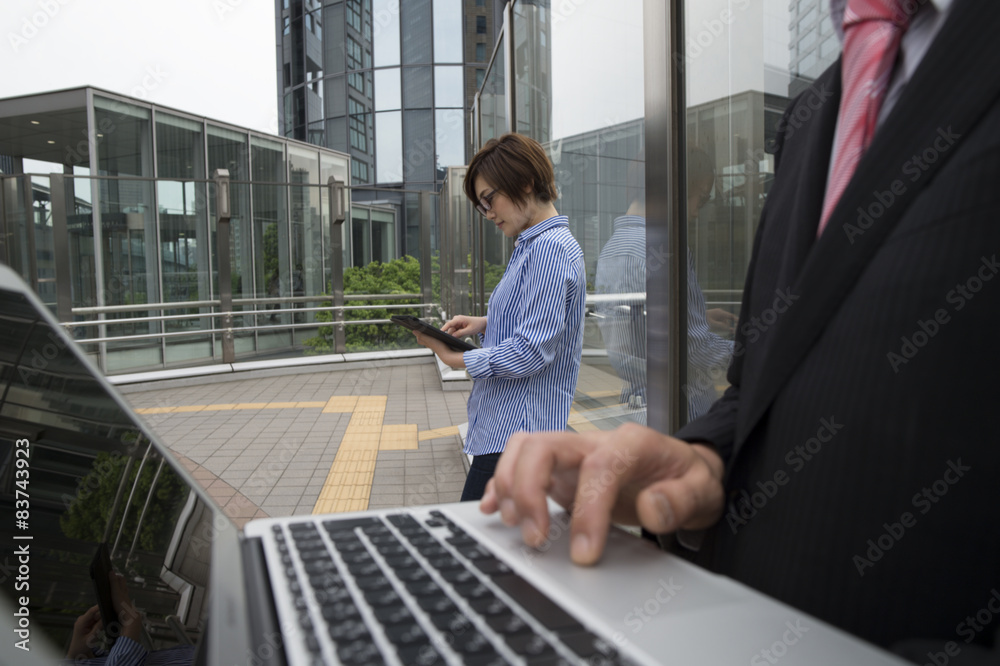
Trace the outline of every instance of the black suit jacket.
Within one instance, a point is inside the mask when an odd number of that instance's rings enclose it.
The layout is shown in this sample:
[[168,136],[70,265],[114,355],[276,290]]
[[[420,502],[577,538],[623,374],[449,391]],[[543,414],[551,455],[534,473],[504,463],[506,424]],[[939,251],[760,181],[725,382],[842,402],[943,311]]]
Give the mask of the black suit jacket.
[[761,219],[745,289],[729,388],[708,414],[684,427],[677,436],[714,444],[727,462],[728,510],[697,557],[705,565],[885,647],[915,637],[946,641],[990,643],[999,613],[992,613],[992,628],[966,621],[985,608],[1000,609],[1000,394],[1000,100],[1000,11],[983,0],[955,0],[946,22],[864,156],[820,239],[816,238],[840,96],[839,62],[787,108],[778,138],[776,176]]

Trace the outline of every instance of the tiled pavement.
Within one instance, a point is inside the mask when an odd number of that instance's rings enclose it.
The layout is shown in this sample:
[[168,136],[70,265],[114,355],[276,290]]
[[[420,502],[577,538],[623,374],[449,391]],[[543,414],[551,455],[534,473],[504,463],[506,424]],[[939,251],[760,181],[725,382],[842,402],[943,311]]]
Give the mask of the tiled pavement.
[[[429,358],[403,362],[377,362],[357,367],[316,372],[302,369],[272,370],[252,378],[194,378],[170,385],[154,384],[120,387],[126,398],[163,442],[172,449],[232,518],[241,524],[252,518],[405,506],[457,501],[462,491],[467,465],[456,426],[466,422],[467,391],[442,391],[436,365]],[[578,401],[569,423],[576,430],[594,429],[590,419],[614,410],[620,384],[607,367],[584,365],[578,387]]]

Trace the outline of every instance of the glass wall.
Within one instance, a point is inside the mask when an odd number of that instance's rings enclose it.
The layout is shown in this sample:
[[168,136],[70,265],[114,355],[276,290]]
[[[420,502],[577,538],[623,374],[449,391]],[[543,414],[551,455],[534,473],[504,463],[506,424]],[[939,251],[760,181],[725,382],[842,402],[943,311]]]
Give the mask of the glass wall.
[[[578,389],[578,403],[593,408],[581,414],[601,429],[626,419],[644,421],[649,385],[647,374],[647,286],[666,284],[668,259],[680,255],[684,260],[687,286],[680,286],[689,316],[675,328],[686,336],[686,363],[670,371],[680,376],[686,408],[678,423],[702,414],[726,386],[725,374],[732,357],[735,324],[755,230],[773,176],[774,160],[768,151],[786,103],[836,58],[838,50],[824,1],[808,0],[790,5],[780,0],[735,3],[725,0],[684,3],[685,39],[682,68],[686,103],[684,164],[684,249],[677,253],[646,235],[647,186],[660,203],[670,183],[648,183],[646,171],[646,94],[652,94],[644,77],[643,2],[543,3],[519,0],[507,7],[505,29],[480,91],[476,117],[479,145],[511,128],[539,140],[550,152],[560,193],[556,209],[569,216],[571,228],[585,254],[589,313],[585,335],[585,362]],[[486,277],[493,257],[506,258],[494,231],[473,224],[472,248],[485,261],[473,272],[484,288],[473,300],[481,306],[489,292]],[[513,90],[513,117],[509,119],[505,89]]]
[[[106,96],[87,88],[66,96],[67,109],[55,108],[47,95],[10,105],[0,99],[0,117],[8,122],[28,112],[41,126],[64,122],[66,135],[93,137],[77,146],[72,175],[48,158],[55,156],[44,134],[29,147],[22,164],[32,175],[0,175],[0,259],[12,265],[67,324],[100,368],[112,374],[223,361],[222,330],[230,325],[220,314],[221,278],[231,289],[236,358],[275,353],[301,354],[320,327],[313,310],[329,297],[332,274],[328,181],[332,176],[346,183],[351,170],[348,157],[313,146],[273,139],[136,100]],[[217,168],[229,171],[229,275],[222,271],[215,182],[210,177]],[[399,247],[392,222],[376,216],[367,230],[378,259],[389,260]],[[65,239],[55,217],[58,211],[65,211]],[[94,113],[86,112],[91,99]]]
[[[255,272],[255,291],[258,296],[268,299],[278,299],[291,295],[291,274],[286,195],[285,188],[278,184],[284,181],[286,172],[284,145],[279,142],[259,137],[251,137],[252,189],[253,220],[252,227],[256,257]],[[281,301],[271,300],[263,306],[270,313],[258,317],[257,324],[275,325],[274,330],[258,331],[258,343],[261,348],[282,347],[292,344],[290,330],[279,325],[291,323],[291,316],[281,313]]]
[[715,0],[685,3],[686,122],[687,220],[689,301],[687,391],[690,418],[703,413],[726,386],[725,372],[732,352],[732,339],[754,235],[774,171],[774,157],[769,153],[782,113],[790,100],[838,57],[839,48],[824,0],[806,0],[790,4],[781,0],[735,3]]

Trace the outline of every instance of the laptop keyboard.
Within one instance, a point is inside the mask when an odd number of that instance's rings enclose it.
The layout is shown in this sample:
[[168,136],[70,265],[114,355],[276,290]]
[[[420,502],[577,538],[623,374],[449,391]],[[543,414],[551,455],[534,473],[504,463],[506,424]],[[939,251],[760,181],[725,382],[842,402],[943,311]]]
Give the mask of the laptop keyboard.
[[438,511],[423,523],[406,514],[388,515],[384,521],[376,517],[333,519],[271,527],[290,594],[312,664],[332,664],[332,654],[343,664],[397,664],[420,666],[455,664],[488,665],[518,663],[537,665],[575,664],[604,665],[628,663],[609,642],[599,638]]

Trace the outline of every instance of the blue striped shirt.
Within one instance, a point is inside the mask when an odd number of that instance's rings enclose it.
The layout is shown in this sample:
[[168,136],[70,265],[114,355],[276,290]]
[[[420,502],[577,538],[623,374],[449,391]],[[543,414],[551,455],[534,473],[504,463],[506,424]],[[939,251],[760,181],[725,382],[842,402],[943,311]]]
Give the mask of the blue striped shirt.
[[119,636],[110,651],[105,653],[97,649],[95,658],[68,658],[60,661],[61,666],[190,666],[193,662],[196,647],[188,645],[179,645],[174,647],[148,652],[139,643],[125,636]]
[[492,293],[487,306],[487,326],[482,337],[483,348],[463,353],[466,370],[475,381],[468,405],[469,427],[464,451],[475,456],[503,451],[508,437],[518,431],[565,430],[573,399],[581,361],[586,284],[583,252],[570,232],[567,216],[555,216],[526,229],[519,236],[504,275]]

